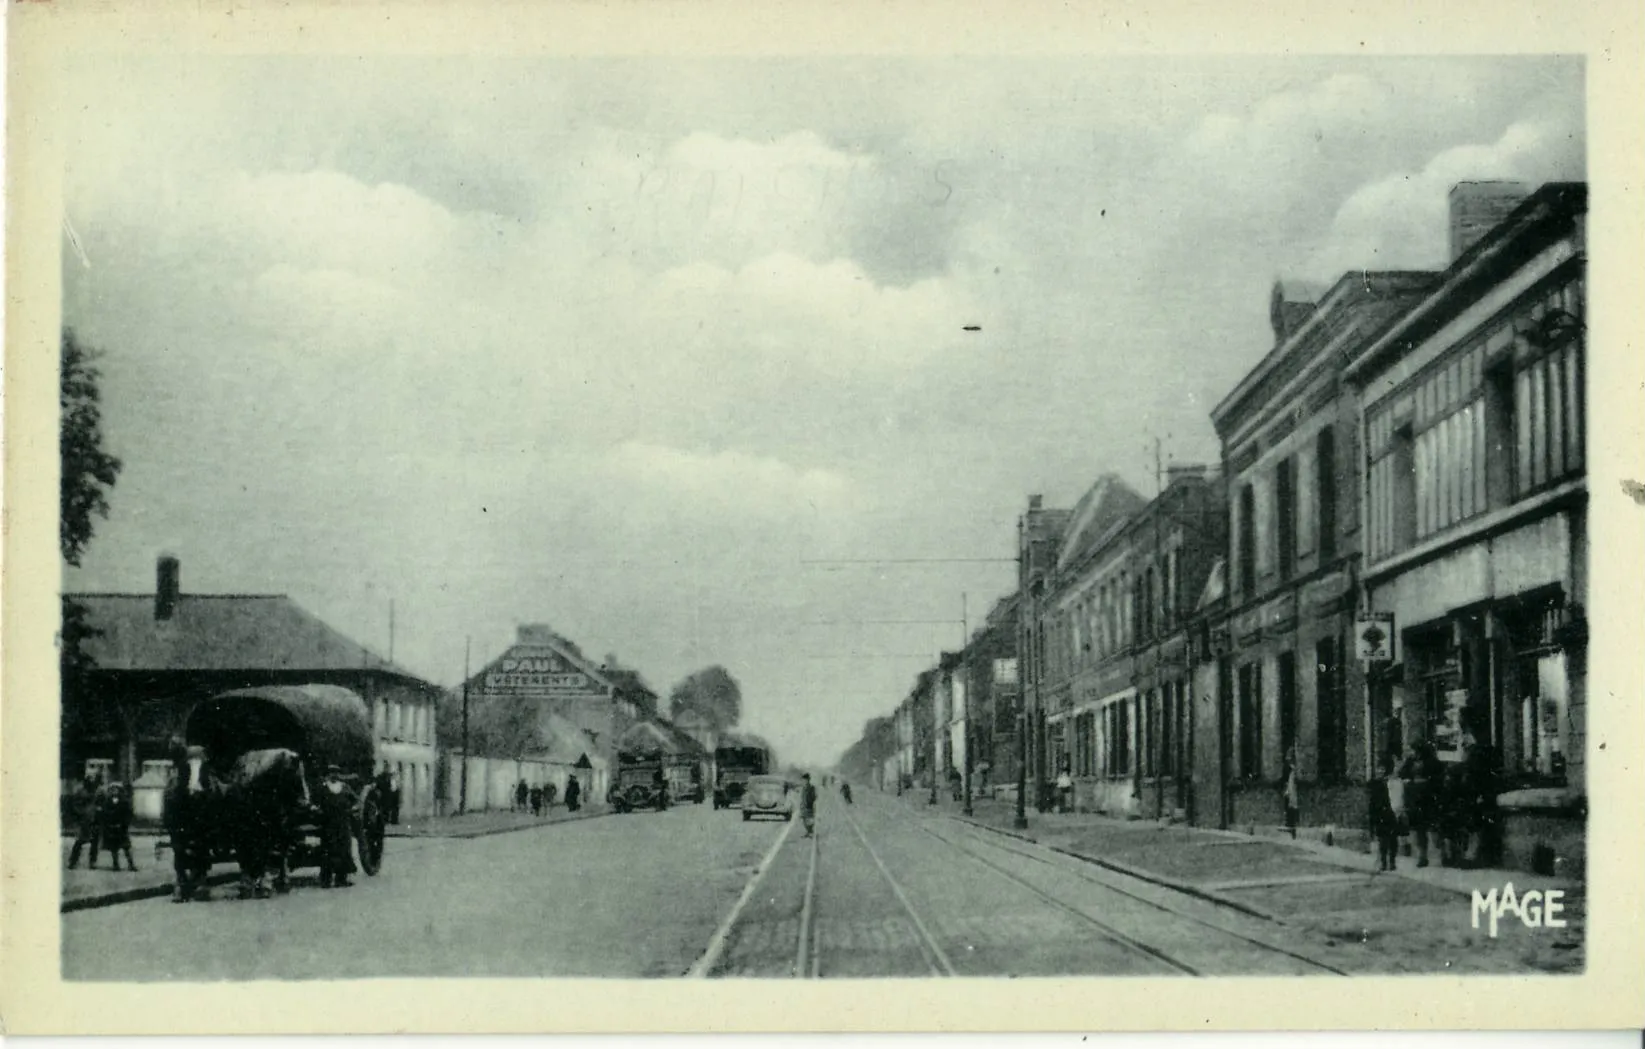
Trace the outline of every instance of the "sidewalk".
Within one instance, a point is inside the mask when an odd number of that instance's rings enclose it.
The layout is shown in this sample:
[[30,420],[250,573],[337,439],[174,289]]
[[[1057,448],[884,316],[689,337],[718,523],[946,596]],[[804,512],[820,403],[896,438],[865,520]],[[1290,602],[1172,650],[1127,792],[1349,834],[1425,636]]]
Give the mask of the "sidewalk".
[[[106,851],[99,855],[97,868],[88,868],[89,852],[82,851],[81,866],[71,871],[67,866],[74,836],[71,829],[61,834],[61,913],[169,896],[174,889],[173,857],[168,849],[157,858],[155,847],[165,836],[152,831],[138,830],[132,834],[133,856],[139,869],[133,873],[123,866],[116,872]],[[606,805],[586,806],[574,814],[561,806],[540,817],[504,811],[484,812],[422,819],[387,828],[388,838],[475,838],[607,815]],[[210,886],[220,886],[234,883],[238,876],[232,864],[219,864],[207,881]]]
[[[171,895],[174,883],[173,858],[168,850],[157,861],[155,846],[162,839],[161,835],[138,832],[132,834],[133,856],[138,868],[136,872],[126,870],[123,856],[121,870],[111,869],[111,860],[107,852],[99,853],[97,868],[88,868],[89,853],[83,850],[80,867],[71,871],[67,866],[74,835],[71,831],[62,835],[61,854],[62,897],[61,913]],[[210,885],[229,884],[238,876],[224,867],[207,880]]]
[[[1129,821],[1088,813],[1058,814],[1027,809],[1028,831],[1014,830],[1015,804],[986,798],[973,801],[973,817],[963,817],[961,804],[942,794],[934,807],[918,792],[903,799],[912,809],[964,820],[1031,841],[1073,857],[1283,925],[1337,939],[1367,943],[1379,940],[1386,951],[1406,953],[1413,964],[1436,953],[1466,956],[1459,964],[1501,971],[1581,971],[1585,930],[1585,891],[1581,881],[1532,875],[1523,871],[1418,867],[1414,858],[1401,856],[1395,873],[1379,873],[1375,856],[1317,842],[1143,821]],[[1520,894],[1530,889],[1563,890],[1567,927],[1527,929],[1514,917],[1505,918],[1499,942],[1471,926],[1473,893],[1500,890],[1511,882]]]

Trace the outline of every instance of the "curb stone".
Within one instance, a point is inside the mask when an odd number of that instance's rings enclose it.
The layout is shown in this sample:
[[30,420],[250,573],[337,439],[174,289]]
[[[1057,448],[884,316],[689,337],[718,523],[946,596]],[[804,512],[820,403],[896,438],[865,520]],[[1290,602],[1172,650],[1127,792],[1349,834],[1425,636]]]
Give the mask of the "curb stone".
[[993,826],[975,819],[950,815],[948,818],[1005,836],[1041,846],[1057,853],[1143,881],[1211,902],[1281,926],[1290,925],[1284,919],[1270,912],[1217,892],[1115,861],[1096,858],[1061,846],[1042,842],[1030,835]]
[[[60,905],[60,914],[105,907],[125,903],[170,896],[174,892],[175,882],[169,882],[162,885],[152,885],[66,900]],[[216,887],[237,882],[239,877],[238,872],[227,872],[207,876],[205,886]]]

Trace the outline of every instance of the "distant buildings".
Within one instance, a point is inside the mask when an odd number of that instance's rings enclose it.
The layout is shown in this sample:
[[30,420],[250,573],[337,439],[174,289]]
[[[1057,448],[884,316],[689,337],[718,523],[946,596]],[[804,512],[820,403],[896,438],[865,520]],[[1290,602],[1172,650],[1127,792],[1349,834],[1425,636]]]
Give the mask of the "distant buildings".
[[1129,817],[1183,819],[1210,827],[1273,828],[1284,820],[1284,785],[1294,771],[1301,832],[1351,843],[1364,835],[1366,779],[1382,761],[1425,739],[1450,763],[1470,754],[1493,774],[1509,864],[1546,872],[1583,863],[1586,719],[1585,186],[1464,183],[1451,192],[1450,262],[1442,272],[1350,272],[1329,288],[1279,281],[1268,302],[1275,345],[1211,412],[1223,451],[1219,470],[1175,469],[1152,502],[1106,475],[1069,511],[1031,497],[1018,526],[1019,586],[964,649],[923,673],[892,717],[886,768],[921,786],[950,762],[1003,769],[1016,751],[999,745],[1024,724],[1029,802],[1046,807],[1059,772],[1071,774],[1076,807]]

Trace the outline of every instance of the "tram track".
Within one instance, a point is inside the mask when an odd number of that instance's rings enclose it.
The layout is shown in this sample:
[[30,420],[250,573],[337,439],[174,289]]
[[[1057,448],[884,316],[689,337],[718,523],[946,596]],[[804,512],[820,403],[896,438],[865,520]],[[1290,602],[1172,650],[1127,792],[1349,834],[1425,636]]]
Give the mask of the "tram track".
[[[1038,854],[1032,850],[1002,842],[971,827],[965,827],[960,833],[974,843],[1022,858],[1145,905],[1154,910],[1278,956],[1282,956],[1324,973],[1347,977],[1348,972],[1319,959],[1181,909],[1172,907],[1147,895],[1132,891],[1110,878],[1100,877],[1071,864]],[[1080,915],[1085,921],[1108,930],[1107,924],[1053,897],[1038,886],[990,861],[921,823],[921,829],[1016,884],[1064,909]],[[1190,975],[1202,975],[1195,968],[1156,948],[1116,930],[1110,932],[1180,972]]]

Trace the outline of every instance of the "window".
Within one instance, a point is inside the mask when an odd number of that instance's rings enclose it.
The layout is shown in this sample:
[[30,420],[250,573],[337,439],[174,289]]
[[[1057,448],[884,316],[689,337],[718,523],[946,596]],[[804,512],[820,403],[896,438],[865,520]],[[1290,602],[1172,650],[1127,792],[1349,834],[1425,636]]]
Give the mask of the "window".
[[1339,659],[1340,646],[1336,639],[1326,638],[1316,644],[1316,681],[1318,776],[1323,781],[1341,780],[1346,774],[1346,708],[1344,670]]
[[1239,755],[1238,774],[1246,778],[1255,778],[1261,774],[1261,668],[1259,663],[1247,663],[1240,667],[1238,686],[1238,723]]
[[1278,707],[1281,755],[1289,755],[1297,742],[1298,718],[1297,713],[1296,662],[1294,652],[1284,652],[1278,656]]
[[1295,573],[1297,544],[1296,539],[1297,514],[1295,484],[1295,463],[1293,459],[1287,458],[1278,463],[1276,469],[1275,498],[1278,568],[1279,578],[1288,579]]
[[1239,547],[1238,552],[1240,589],[1247,598],[1255,593],[1256,573],[1255,499],[1251,485],[1247,484],[1241,487],[1239,494],[1237,527]]
[[1177,743],[1177,693],[1178,689],[1175,684],[1167,684],[1162,691],[1159,741],[1160,753],[1160,775],[1165,776],[1176,776],[1179,770],[1176,751]]
[[1486,484],[1489,507],[1507,506],[1513,499],[1516,488],[1516,476],[1529,467],[1528,454],[1522,462],[1516,463],[1515,453],[1520,444],[1516,436],[1516,417],[1520,414],[1516,409],[1514,380],[1511,360],[1505,360],[1487,372],[1484,401],[1484,418],[1486,430]]
[[1406,549],[1414,544],[1417,531],[1418,512],[1417,501],[1417,452],[1412,428],[1407,424],[1395,432],[1390,457],[1390,517],[1389,552]]
[[1318,434],[1315,454],[1317,506],[1316,524],[1318,532],[1317,544],[1319,553],[1319,559],[1322,564],[1335,556],[1336,550],[1337,516],[1337,486],[1335,432],[1333,427],[1328,426]]
[[1106,742],[1105,771],[1110,777],[1121,777],[1131,774],[1130,739],[1131,735],[1130,718],[1131,700],[1122,700],[1107,704],[1103,709],[1105,744]]
[[1516,378],[1516,405],[1514,429],[1517,439],[1517,494],[1521,496],[1566,478],[1581,467],[1583,406],[1581,397],[1579,344],[1574,339],[1521,366]]

